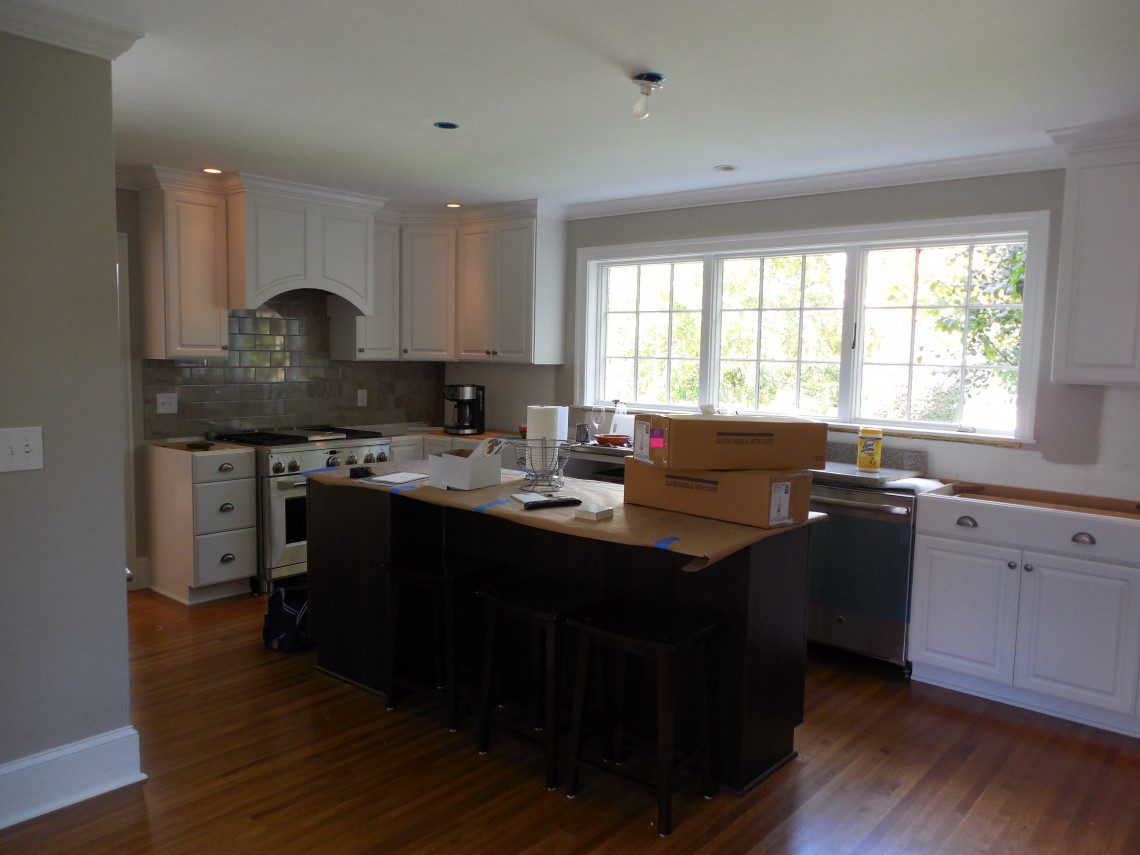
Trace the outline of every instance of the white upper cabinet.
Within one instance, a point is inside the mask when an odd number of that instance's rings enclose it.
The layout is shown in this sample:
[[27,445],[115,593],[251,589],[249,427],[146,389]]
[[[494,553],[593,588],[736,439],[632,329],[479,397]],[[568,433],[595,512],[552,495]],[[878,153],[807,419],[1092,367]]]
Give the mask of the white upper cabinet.
[[302,288],[322,290],[345,300],[366,315],[374,314],[373,231],[375,213],[385,200],[234,173],[222,178],[228,203],[229,233],[229,287],[231,308],[253,308],[286,291]]
[[456,230],[453,225],[413,225],[402,228],[401,245],[400,358],[438,361],[453,359],[455,355],[455,280]]
[[1140,117],[1126,121],[1054,133],[1055,140],[1070,147],[1066,173],[1052,378],[1057,382],[1109,385],[1140,385]]
[[393,223],[377,222],[374,228],[373,241],[374,252],[371,302],[373,306],[373,315],[360,315],[354,306],[339,297],[331,296],[328,300],[328,313],[330,317],[330,353],[333,359],[352,360],[394,360],[399,358],[400,298],[399,286],[400,268],[400,238],[399,227]]
[[496,257],[497,251],[496,226],[489,222],[477,222],[459,226],[457,241],[457,294],[458,312],[457,316],[458,358],[464,360],[491,360],[496,346]]
[[144,281],[144,299],[146,320],[145,357],[155,359],[226,357],[228,348],[228,311],[226,209],[224,198],[217,194],[181,184],[174,176],[159,172],[153,185],[144,188],[140,195],[140,248]]

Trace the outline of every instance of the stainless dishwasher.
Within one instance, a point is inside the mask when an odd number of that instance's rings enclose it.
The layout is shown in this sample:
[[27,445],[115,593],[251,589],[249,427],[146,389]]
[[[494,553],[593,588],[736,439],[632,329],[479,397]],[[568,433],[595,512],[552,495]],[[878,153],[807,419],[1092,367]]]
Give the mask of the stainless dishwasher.
[[913,553],[915,494],[887,489],[844,488],[814,484],[811,493],[811,509],[828,513],[829,520],[811,527],[811,561],[808,616],[808,639],[899,664],[908,675],[907,642]]

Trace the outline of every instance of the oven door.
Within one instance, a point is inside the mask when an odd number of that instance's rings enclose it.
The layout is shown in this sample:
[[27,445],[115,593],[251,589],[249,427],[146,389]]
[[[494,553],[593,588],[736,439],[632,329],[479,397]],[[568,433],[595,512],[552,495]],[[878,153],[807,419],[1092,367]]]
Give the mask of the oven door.
[[[307,558],[307,479],[301,475],[263,479],[262,502],[262,554],[265,571],[270,579],[304,571]],[[290,568],[285,572],[280,571],[285,568]]]

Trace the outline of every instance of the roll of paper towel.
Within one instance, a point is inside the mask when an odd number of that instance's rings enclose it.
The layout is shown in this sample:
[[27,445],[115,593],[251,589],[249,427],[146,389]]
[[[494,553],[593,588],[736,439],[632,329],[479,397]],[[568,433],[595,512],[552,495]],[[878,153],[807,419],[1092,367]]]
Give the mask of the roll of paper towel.
[[527,409],[527,439],[568,440],[568,406],[530,405]]

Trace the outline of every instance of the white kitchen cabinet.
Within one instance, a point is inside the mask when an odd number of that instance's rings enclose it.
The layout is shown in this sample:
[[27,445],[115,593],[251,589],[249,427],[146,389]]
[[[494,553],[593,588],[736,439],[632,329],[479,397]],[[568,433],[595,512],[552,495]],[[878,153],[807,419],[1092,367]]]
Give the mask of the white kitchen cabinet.
[[394,360],[399,358],[400,298],[400,236],[398,224],[379,221],[375,224],[373,242],[372,315],[362,315],[348,302],[333,295],[328,300],[328,313],[330,317],[330,355],[337,360]]
[[452,438],[452,450],[465,450],[472,451],[480,445],[482,441],[481,439],[466,439],[458,437]]
[[1135,710],[1140,649],[1140,568],[1130,567],[1027,551],[1023,553],[1017,632],[1017,657],[1014,683],[1019,687],[1118,712],[1131,713]]
[[424,457],[429,457],[434,454],[439,454],[453,449],[453,441],[450,437],[424,436]]
[[408,435],[391,437],[391,462],[397,462],[420,460],[425,459],[425,451],[424,440],[422,436]]
[[1054,133],[1055,140],[1069,146],[1063,212],[1052,379],[1057,382],[1109,385],[1140,385],[1140,117],[1129,120]]
[[321,290],[341,298],[366,315],[374,314],[373,231],[375,213],[385,202],[381,199],[231,172],[221,179],[227,201],[229,248],[229,291],[231,308],[254,308],[286,291],[302,288]]
[[172,175],[156,173],[155,182],[140,192],[140,240],[146,324],[144,354],[149,359],[199,358],[225,358],[228,350],[227,221],[225,198],[216,193],[181,185]]
[[909,650],[910,659],[1006,683],[1013,680],[1020,575],[1020,550],[919,535],[915,543]]
[[456,229],[449,225],[412,225],[403,227],[401,236],[400,319],[400,357],[404,359],[439,361],[455,357],[455,269]]
[[459,227],[457,299],[459,308],[457,357],[462,360],[547,364],[562,362],[562,324],[564,260],[564,223],[537,216],[472,221]]

